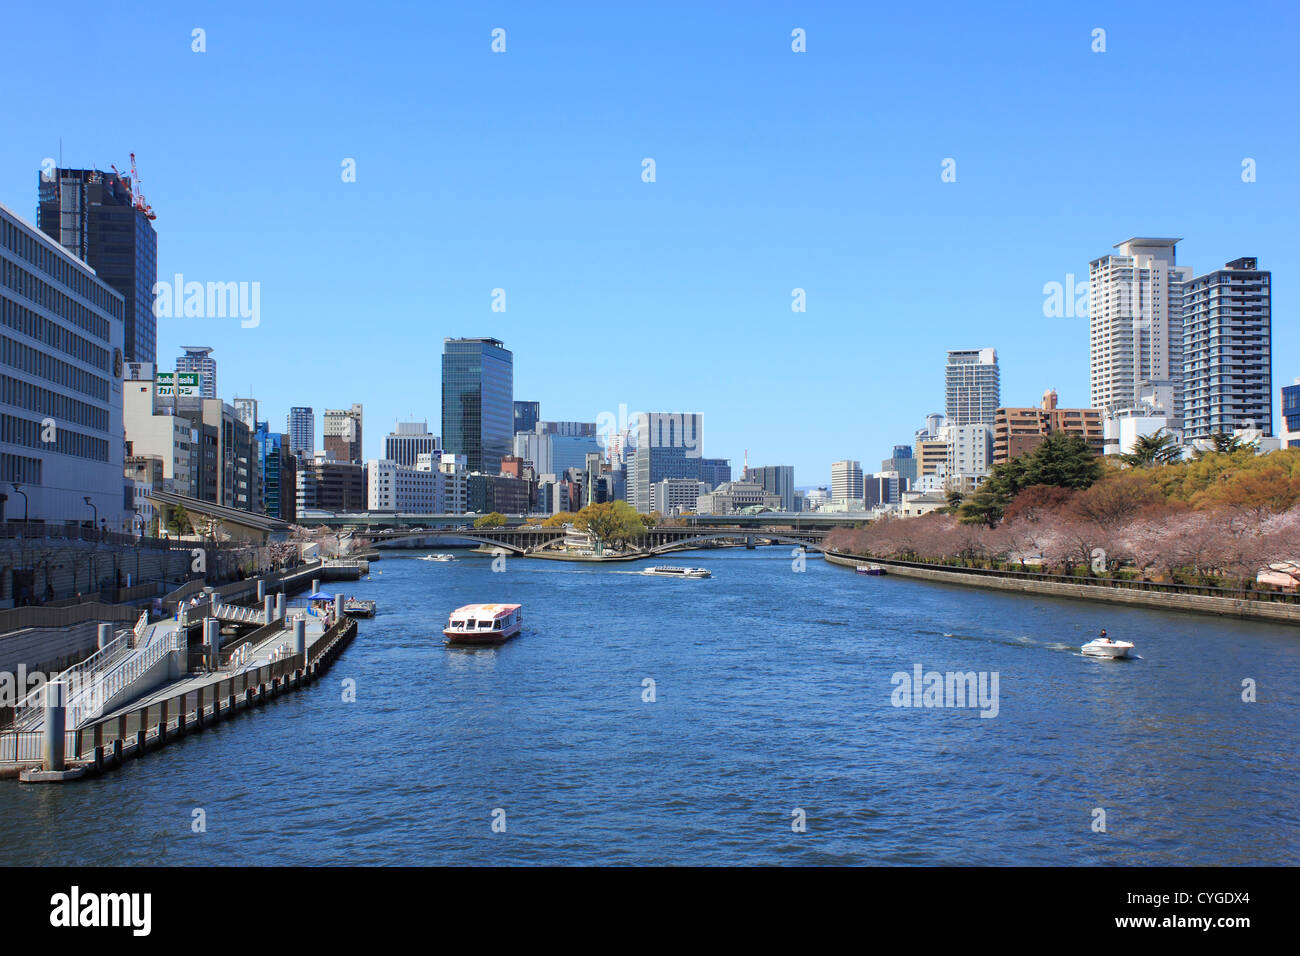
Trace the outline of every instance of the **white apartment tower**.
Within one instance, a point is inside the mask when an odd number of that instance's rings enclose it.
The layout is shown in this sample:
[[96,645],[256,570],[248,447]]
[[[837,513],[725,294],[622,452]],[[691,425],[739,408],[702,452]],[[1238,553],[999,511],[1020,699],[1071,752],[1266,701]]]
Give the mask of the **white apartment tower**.
[[992,347],[972,350],[953,350],[948,352],[945,373],[946,397],[946,421],[948,425],[984,424],[993,425],[997,408],[1000,404],[1000,376],[996,352]]
[[214,348],[208,347],[182,346],[184,354],[177,358],[176,373],[198,373],[200,377],[200,398],[217,398],[216,361],[210,356]]
[[1183,409],[1183,283],[1190,278],[1191,270],[1176,265],[1175,248],[1178,238],[1134,238],[1116,244],[1118,252],[1091,261],[1089,298],[1091,406],[1103,409],[1109,418],[1119,411],[1149,406],[1166,412],[1171,428],[1181,428]]
[[1258,429],[1266,436],[1272,436],[1271,335],[1271,273],[1259,269],[1256,258],[1244,257],[1229,262],[1223,268],[1185,282],[1183,292],[1183,415],[1186,440],[1206,439],[1213,433],[1231,434],[1238,429]]

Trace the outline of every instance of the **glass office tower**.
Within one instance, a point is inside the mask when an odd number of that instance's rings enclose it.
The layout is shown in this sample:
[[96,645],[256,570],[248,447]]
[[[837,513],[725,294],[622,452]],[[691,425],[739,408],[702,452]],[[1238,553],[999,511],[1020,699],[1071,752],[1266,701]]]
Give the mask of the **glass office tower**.
[[500,340],[489,338],[444,339],[442,374],[442,435],[444,453],[465,455],[468,470],[496,474],[500,472],[502,458],[512,453],[514,421],[513,390],[513,357]]

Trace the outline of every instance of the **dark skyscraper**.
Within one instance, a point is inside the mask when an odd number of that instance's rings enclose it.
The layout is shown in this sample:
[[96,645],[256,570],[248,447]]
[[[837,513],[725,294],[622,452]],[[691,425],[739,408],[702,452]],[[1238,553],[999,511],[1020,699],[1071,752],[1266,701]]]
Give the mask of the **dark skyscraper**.
[[514,411],[514,432],[532,432],[540,417],[540,403],[533,401],[515,401],[513,405]]
[[513,355],[499,340],[489,338],[444,339],[442,371],[442,430],[443,446],[445,453],[465,455],[468,470],[499,474],[502,458],[513,453]]
[[38,225],[41,230],[94,269],[100,278],[125,298],[125,329],[124,352],[126,361],[156,363],[156,322],[153,310],[154,290],[157,279],[156,242],[152,210],[133,191],[130,177],[94,170],[55,169],[38,174]]

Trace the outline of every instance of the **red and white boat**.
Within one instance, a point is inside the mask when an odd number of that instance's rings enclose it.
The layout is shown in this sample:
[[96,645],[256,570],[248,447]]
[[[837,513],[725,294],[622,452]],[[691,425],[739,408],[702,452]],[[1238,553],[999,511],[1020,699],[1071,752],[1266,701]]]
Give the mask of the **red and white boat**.
[[443,633],[450,644],[500,644],[519,633],[522,619],[520,604],[472,604],[458,608],[451,613]]

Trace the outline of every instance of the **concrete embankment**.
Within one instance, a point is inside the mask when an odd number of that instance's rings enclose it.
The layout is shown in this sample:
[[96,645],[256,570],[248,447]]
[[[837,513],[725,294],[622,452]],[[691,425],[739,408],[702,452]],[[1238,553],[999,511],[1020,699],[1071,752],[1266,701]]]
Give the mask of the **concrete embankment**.
[[1007,575],[994,572],[920,565],[915,563],[826,552],[826,562],[851,568],[866,562],[878,564],[887,569],[888,574],[939,583],[1119,604],[1165,611],[1178,611],[1300,625],[1300,603],[1221,597],[1148,588],[1081,584]]

